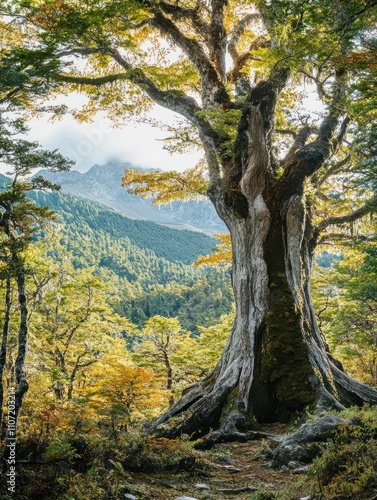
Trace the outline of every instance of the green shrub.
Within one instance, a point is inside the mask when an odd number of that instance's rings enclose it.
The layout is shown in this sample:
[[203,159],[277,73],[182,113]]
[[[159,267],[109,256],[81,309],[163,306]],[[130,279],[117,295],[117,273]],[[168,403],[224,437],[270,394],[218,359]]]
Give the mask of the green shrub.
[[142,472],[156,472],[160,471],[185,472],[195,475],[200,474],[204,474],[209,470],[210,466],[209,462],[201,456],[201,454],[193,449],[193,443],[184,438],[178,439],[154,438],[146,438],[129,444],[126,456],[121,460],[122,464],[126,470]]
[[[135,431],[121,436],[116,442],[94,434],[80,435],[61,432],[55,434],[49,439],[39,440],[30,436],[17,442],[19,461],[17,469],[17,499],[22,500],[58,500],[94,500],[98,498],[105,500],[123,499],[124,493],[129,492],[140,496],[140,492],[132,479],[132,472],[154,473],[159,472],[182,473],[192,476],[203,475],[210,467],[210,463],[198,452],[193,449],[193,443],[186,438],[170,440],[170,439],[146,437]],[[7,495],[6,484],[0,484],[0,499],[11,498]]]
[[56,438],[49,443],[46,450],[42,456],[45,461],[64,460],[71,460],[77,457],[76,449],[70,443],[63,439]]
[[361,410],[356,409],[350,410],[344,415],[352,423],[340,427],[336,435],[329,443],[322,455],[314,461],[307,478],[313,483],[313,487],[320,498],[328,500],[369,500],[375,496],[377,489],[377,408],[367,407]]

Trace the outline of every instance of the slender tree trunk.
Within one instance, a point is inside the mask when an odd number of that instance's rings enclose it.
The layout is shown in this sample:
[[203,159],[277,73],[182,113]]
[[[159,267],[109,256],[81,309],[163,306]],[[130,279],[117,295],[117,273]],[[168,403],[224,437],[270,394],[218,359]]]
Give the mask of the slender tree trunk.
[[10,330],[11,310],[12,306],[11,293],[11,278],[9,273],[7,274],[6,283],[5,308],[5,313],[3,326],[1,346],[0,355],[0,439],[2,435],[3,423],[3,414],[4,392],[4,371],[6,364],[7,351],[8,343],[8,339]]
[[247,425],[256,420],[260,422],[286,421],[309,406],[313,411],[316,407],[329,406],[341,408],[343,404],[370,402],[377,402],[377,392],[347,376],[328,352],[317,325],[310,297],[310,277],[313,255],[313,232],[310,221],[310,214],[303,195],[294,195],[286,198],[280,197],[278,192],[266,191],[248,200],[248,213],[240,217],[227,207],[222,198],[215,199],[216,207],[230,230],[233,249],[232,281],[236,304],[236,316],[233,328],[220,360],[211,374],[201,382],[187,389],[182,396],[155,424],[154,429],[170,418],[181,414],[176,424],[164,433],[172,436],[184,433],[200,436],[208,432],[210,428],[224,427],[229,416],[236,412],[242,415],[242,420]]
[[16,381],[17,385],[15,396],[15,428],[17,429],[18,420],[24,397],[29,387],[24,369],[26,354],[28,331],[28,311],[27,304],[25,271],[17,255],[16,260],[18,269],[17,271],[18,299],[20,311],[20,321],[18,335],[18,351],[15,366]]
[[[24,397],[27,392],[29,387],[24,370],[28,332],[28,314],[26,293],[25,288],[26,288],[25,271],[23,264],[17,253],[13,253],[12,257],[12,261],[16,274],[18,293],[18,300],[20,316],[20,320],[18,334],[18,351],[15,363],[15,375],[17,387],[15,392],[14,411],[12,417],[11,426],[9,421],[6,436],[6,442],[15,440],[17,433],[18,421]],[[9,456],[10,450],[5,444],[3,455],[5,459]]]
[[54,393],[56,397],[59,401],[62,401],[64,398],[64,389],[63,384],[59,381],[57,381],[53,389],[54,389]]
[[80,355],[76,361],[75,365],[69,378],[69,382],[67,392],[67,400],[70,401],[72,400],[73,396],[74,383],[76,378],[77,372],[79,368],[79,362],[81,358],[81,356]]
[[169,399],[169,406],[172,406],[174,403],[174,398],[172,390],[173,380],[173,371],[168,354],[165,350],[163,353],[164,357],[164,362],[167,373],[167,378],[166,387],[170,394]]

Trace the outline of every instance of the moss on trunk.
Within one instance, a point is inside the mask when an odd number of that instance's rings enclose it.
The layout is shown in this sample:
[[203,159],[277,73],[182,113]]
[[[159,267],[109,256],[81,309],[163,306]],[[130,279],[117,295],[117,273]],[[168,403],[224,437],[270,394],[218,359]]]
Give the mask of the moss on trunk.
[[[263,421],[287,421],[295,412],[300,411],[306,406],[314,402],[315,397],[309,381],[314,372],[310,362],[308,348],[303,338],[303,324],[301,314],[297,309],[290,291],[284,278],[279,278],[272,282],[275,299],[271,308],[265,318],[265,323],[261,338],[258,359],[259,368],[255,374],[255,387],[251,392],[251,405],[258,420]],[[262,393],[264,404],[260,405],[259,398]],[[278,289],[281,293],[277,294]]]

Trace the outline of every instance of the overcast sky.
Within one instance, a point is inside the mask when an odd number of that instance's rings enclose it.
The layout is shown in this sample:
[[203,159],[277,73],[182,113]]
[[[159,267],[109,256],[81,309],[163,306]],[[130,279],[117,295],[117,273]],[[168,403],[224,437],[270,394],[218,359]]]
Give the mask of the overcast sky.
[[[100,114],[95,117],[94,123],[78,123],[71,115],[67,115],[60,121],[49,123],[46,118],[34,119],[29,122],[30,130],[29,139],[39,141],[42,146],[47,149],[53,149],[58,148],[62,154],[77,162],[73,169],[85,172],[95,164],[104,164],[111,160],[118,160],[131,163],[137,166],[167,170],[176,169],[182,171],[195,165],[200,157],[200,153],[194,151],[190,154],[184,155],[172,155],[164,149],[162,140],[169,133],[151,125],[128,122],[123,128],[112,128],[109,120],[104,115]],[[166,122],[173,123],[175,118],[173,113],[156,105],[150,117]]]

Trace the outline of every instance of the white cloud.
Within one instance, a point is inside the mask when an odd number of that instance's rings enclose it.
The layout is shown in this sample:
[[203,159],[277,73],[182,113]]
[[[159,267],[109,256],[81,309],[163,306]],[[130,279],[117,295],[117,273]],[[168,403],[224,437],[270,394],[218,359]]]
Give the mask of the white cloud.
[[[180,155],[172,155],[164,149],[162,140],[168,133],[148,124],[130,123],[121,128],[112,128],[109,120],[104,115],[98,114],[91,123],[79,123],[70,115],[64,116],[61,121],[51,123],[44,118],[34,119],[29,122],[30,130],[29,139],[38,141],[45,149],[58,149],[66,156],[77,162],[73,169],[84,172],[95,164],[103,164],[110,160],[118,160],[132,163],[139,166],[167,170],[176,169],[182,171],[195,165],[200,157],[200,153]],[[152,113],[152,118],[170,124],[174,122],[174,114],[156,105]]]

